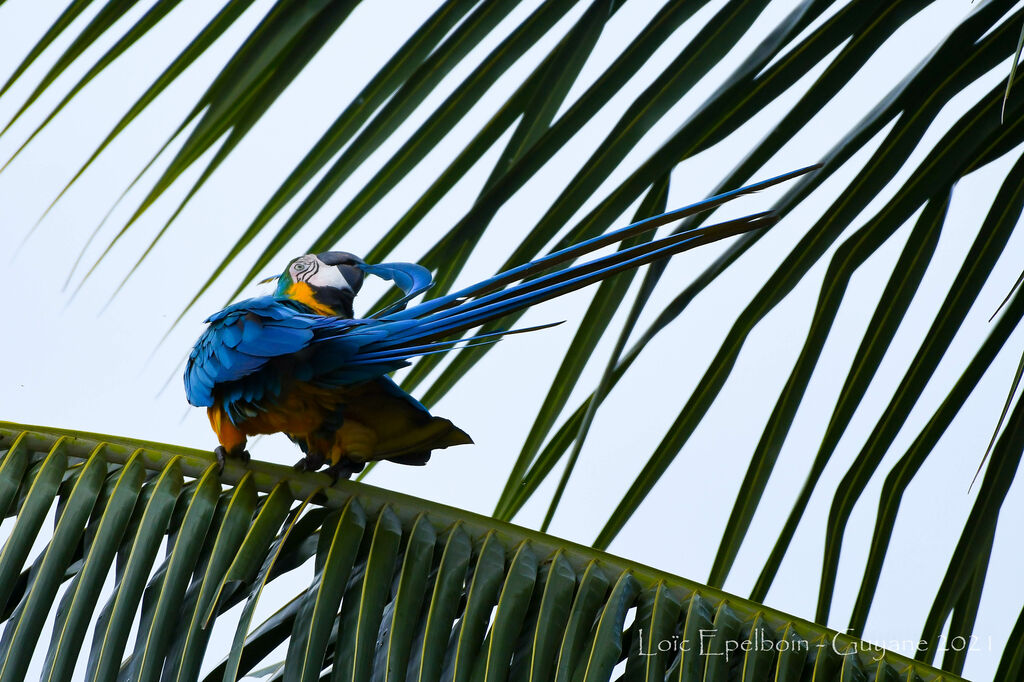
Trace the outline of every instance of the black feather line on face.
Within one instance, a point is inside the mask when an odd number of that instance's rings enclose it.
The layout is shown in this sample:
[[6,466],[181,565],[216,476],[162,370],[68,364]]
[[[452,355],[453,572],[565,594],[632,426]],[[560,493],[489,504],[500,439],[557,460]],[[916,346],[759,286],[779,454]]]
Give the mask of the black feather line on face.
[[305,268],[298,271],[295,276],[295,281],[307,282],[318,272],[320,264],[316,258],[306,258],[308,259],[298,261],[295,265],[306,266]]

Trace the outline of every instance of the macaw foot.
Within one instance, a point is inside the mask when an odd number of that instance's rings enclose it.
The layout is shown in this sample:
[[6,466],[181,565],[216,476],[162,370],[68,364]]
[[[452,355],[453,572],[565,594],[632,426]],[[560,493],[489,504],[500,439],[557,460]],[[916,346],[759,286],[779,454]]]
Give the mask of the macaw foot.
[[315,472],[321,468],[325,461],[322,455],[311,453],[296,463],[293,467],[296,471],[305,472]]
[[219,446],[213,451],[218,463],[218,473],[223,472],[224,467],[228,459],[240,459],[242,464],[246,464],[250,461],[251,457],[247,450],[243,449],[229,451],[222,446]]
[[[361,472],[365,468],[365,463],[356,462],[344,459],[322,471],[332,478],[332,485],[340,479],[349,479],[352,474]],[[315,472],[319,470],[323,462],[322,458],[317,457],[315,458],[307,457],[300,460],[293,465],[293,469],[300,472]]]
[[360,473],[365,468],[365,463],[343,459],[329,467],[325,471],[332,479],[332,486],[340,479],[349,479],[352,474]]

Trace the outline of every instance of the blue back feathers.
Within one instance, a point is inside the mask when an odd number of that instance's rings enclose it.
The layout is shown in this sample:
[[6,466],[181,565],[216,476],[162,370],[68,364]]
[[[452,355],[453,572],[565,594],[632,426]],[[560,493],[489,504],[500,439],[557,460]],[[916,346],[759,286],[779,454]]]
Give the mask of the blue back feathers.
[[501,317],[599,281],[607,277],[733,235],[774,224],[779,218],[769,211],[714,225],[688,230],[566,268],[564,264],[590,252],[701,211],[707,211],[731,199],[795,177],[817,167],[808,167],[699,202],[563,249],[469,287],[405,309],[406,302],[430,287],[430,273],[424,267],[405,263],[359,266],[366,272],[392,281],[406,293],[404,299],[364,320],[317,316],[295,301],[267,296],[235,303],[207,319],[209,325],[192,350],[185,371],[185,388],[190,404],[209,407],[220,399],[229,410],[234,403],[253,405],[277,396],[294,380],[329,387],[355,383],[379,377],[408,364],[411,357],[452,350],[457,343],[477,344],[496,341],[504,332],[451,341],[451,337]]

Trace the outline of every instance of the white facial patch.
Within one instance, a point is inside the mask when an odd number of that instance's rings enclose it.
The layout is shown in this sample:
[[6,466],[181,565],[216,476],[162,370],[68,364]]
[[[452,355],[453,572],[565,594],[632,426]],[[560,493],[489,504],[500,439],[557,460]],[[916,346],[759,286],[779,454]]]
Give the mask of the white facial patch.
[[309,282],[312,286],[336,288],[338,289],[351,290],[351,287],[348,282],[337,267],[324,265],[321,263],[320,269],[310,278]]
[[351,286],[337,267],[325,264],[314,255],[309,254],[296,260],[290,267],[292,280],[305,282],[315,287],[322,287],[339,289],[351,291]]

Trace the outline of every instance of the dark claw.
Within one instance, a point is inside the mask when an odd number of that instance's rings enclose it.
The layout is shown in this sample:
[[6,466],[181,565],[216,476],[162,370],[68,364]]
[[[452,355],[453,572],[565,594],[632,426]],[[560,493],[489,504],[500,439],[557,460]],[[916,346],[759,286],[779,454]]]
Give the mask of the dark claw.
[[[322,471],[331,478],[331,485],[333,485],[340,479],[349,479],[352,474],[361,472],[365,468],[365,463],[359,463],[348,460],[342,460],[337,463],[330,466]],[[310,455],[293,464],[293,469],[299,472],[315,472],[319,470],[323,464],[323,458],[316,455]]]
[[239,452],[228,452],[223,446],[219,446],[213,451],[218,463],[218,474],[222,473],[227,460],[230,459],[239,459],[243,465],[248,464],[251,459],[250,453],[246,450],[242,450]]
[[302,459],[297,462],[293,467],[296,471],[303,472],[315,472],[321,468],[324,462],[324,458],[320,455],[316,453],[309,453]]
[[334,485],[340,479],[349,479],[352,474],[356,474],[362,471],[365,467],[365,463],[359,463],[348,460],[342,460],[337,463],[329,467],[325,471],[332,479],[331,485]]
[[228,455],[226,450],[223,446],[219,446],[214,450],[214,454],[218,463],[218,474],[222,474]]

